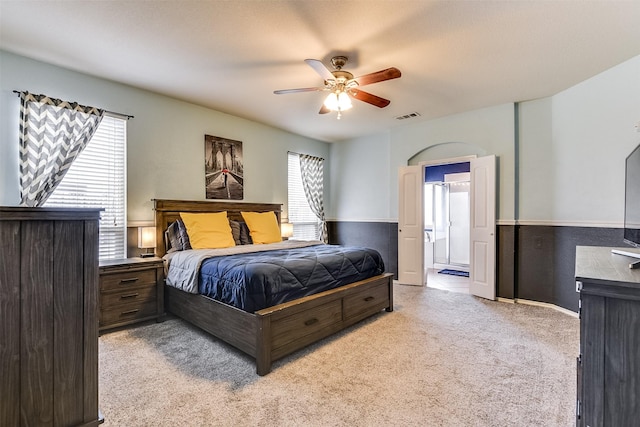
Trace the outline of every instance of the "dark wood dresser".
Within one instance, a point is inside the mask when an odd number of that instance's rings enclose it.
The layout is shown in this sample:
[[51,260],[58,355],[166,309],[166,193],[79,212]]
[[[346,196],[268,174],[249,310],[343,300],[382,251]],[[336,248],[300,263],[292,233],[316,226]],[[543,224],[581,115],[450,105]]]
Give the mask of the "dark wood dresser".
[[27,426],[36,425],[59,426],[98,425],[101,421],[98,408],[98,279],[99,209],[32,208],[0,207],[0,426]]
[[[576,267],[575,272],[577,287],[580,292],[580,354],[578,358],[577,374],[578,380],[577,425],[595,427],[608,426],[615,427],[638,426],[640,422],[640,269],[631,270],[628,265],[635,259],[610,253],[612,248],[579,246],[576,250]],[[631,253],[640,251],[626,248]]]
[[133,258],[101,261],[99,269],[100,273],[100,313],[99,330],[102,331],[139,322],[155,319],[160,322],[164,315],[164,274],[163,259],[155,258]]

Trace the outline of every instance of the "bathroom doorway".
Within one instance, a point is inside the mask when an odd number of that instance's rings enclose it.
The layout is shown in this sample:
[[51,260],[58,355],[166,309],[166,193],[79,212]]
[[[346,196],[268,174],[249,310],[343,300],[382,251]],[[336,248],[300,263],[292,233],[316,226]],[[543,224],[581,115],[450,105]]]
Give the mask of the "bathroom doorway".
[[[470,156],[462,158],[425,162],[418,165],[403,166],[398,169],[398,200],[399,204],[398,233],[398,283],[403,284],[421,286],[429,283],[425,267],[433,257],[425,254],[435,249],[435,235],[427,237],[427,229],[424,225],[425,221],[424,187],[426,182],[448,182],[443,178],[436,180],[427,179],[426,174],[438,171],[438,167],[450,166],[455,163],[470,163],[466,171],[448,171],[448,173],[470,172],[469,210],[470,214],[468,264],[470,294],[491,300],[495,300],[495,246],[496,242],[495,231],[496,197],[496,157],[492,155],[480,157]],[[451,251],[449,251],[449,263],[451,263]]]
[[470,237],[470,162],[430,166],[425,166],[424,201],[425,254],[424,267],[425,280],[427,286],[459,292],[469,293]]

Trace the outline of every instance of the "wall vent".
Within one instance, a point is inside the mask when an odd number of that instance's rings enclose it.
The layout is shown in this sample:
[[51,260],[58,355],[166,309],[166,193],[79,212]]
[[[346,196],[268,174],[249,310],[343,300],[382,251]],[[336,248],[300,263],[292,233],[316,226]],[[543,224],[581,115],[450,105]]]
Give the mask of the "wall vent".
[[397,115],[396,120],[402,120],[418,117],[421,115],[417,112],[413,112],[404,115],[398,116]]

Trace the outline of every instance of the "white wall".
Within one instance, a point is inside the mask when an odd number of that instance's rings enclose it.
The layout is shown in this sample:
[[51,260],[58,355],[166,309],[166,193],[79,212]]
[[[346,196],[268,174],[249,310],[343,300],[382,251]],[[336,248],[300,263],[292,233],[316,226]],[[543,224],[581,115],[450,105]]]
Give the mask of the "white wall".
[[634,127],[640,120],[640,55],[552,97],[520,104],[520,174],[519,196],[520,202],[519,217],[521,221],[551,225],[622,226],[624,211],[624,159],[640,142],[640,135]]
[[[242,141],[245,177],[244,200],[254,202],[266,202],[283,203],[286,213],[287,193],[287,151],[295,151],[329,159],[329,145],[254,122],[149,92],[85,75],[2,51],[0,53],[0,205],[17,205],[19,201],[18,138],[19,112],[19,98],[12,90],[26,90],[134,116],[128,123],[127,169],[128,177],[128,221],[152,220],[153,216],[151,198],[167,198],[204,200],[204,134]],[[325,197],[330,198],[329,179],[325,179]],[[328,161],[325,167],[327,177],[331,175],[331,168]]]
[[[398,219],[398,170],[400,166],[406,166],[409,159],[423,150],[432,147],[444,158],[461,156],[460,149],[466,144],[471,154],[482,152],[499,156],[499,218],[503,220],[514,220],[515,169],[514,164],[514,104],[506,104],[497,106],[458,114],[438,119],[395,127],[387,133],[374,135],[331,145],[333,173],[342,165],[347,165],[352,172],[350,182],[332,179],[332,205],[335,209],[332,213],[338,220],[380,220],[394,222]],[[452,144],[452,151],[447,151],[446,143],[452,142],[465,144]],[[363,199],[369,204],[363,206]],[[370,194],[363,197],[365,191]]]

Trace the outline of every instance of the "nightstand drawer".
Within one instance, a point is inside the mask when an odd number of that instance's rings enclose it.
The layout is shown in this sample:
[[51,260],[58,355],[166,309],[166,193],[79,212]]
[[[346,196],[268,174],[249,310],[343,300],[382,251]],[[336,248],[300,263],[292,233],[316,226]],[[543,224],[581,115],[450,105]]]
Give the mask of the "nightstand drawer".
[[141,285],[155,285],[157,280],[155,269],[147,269],[145,270],[135,270],[101,275],[100,280],[100,290],[103,291],[114,290],[133,287],[137,287]]
[[113,292],[105,293],[104,291],[100,296],[100,303],[101,309],[106,310],[115,307],[120,307],[124,305],[136,304],[139,305],[156,298],[157,287],[154,285],[150,285],[139,287],[134,287],[123,289]]
[[101,309],[100,314],[100,326],[108,325],[111,326],[115,326],[119,324],[150,317],[156,316],[157,310],[156,299],[152,298],[142,304],[124,304],[108,309]]

